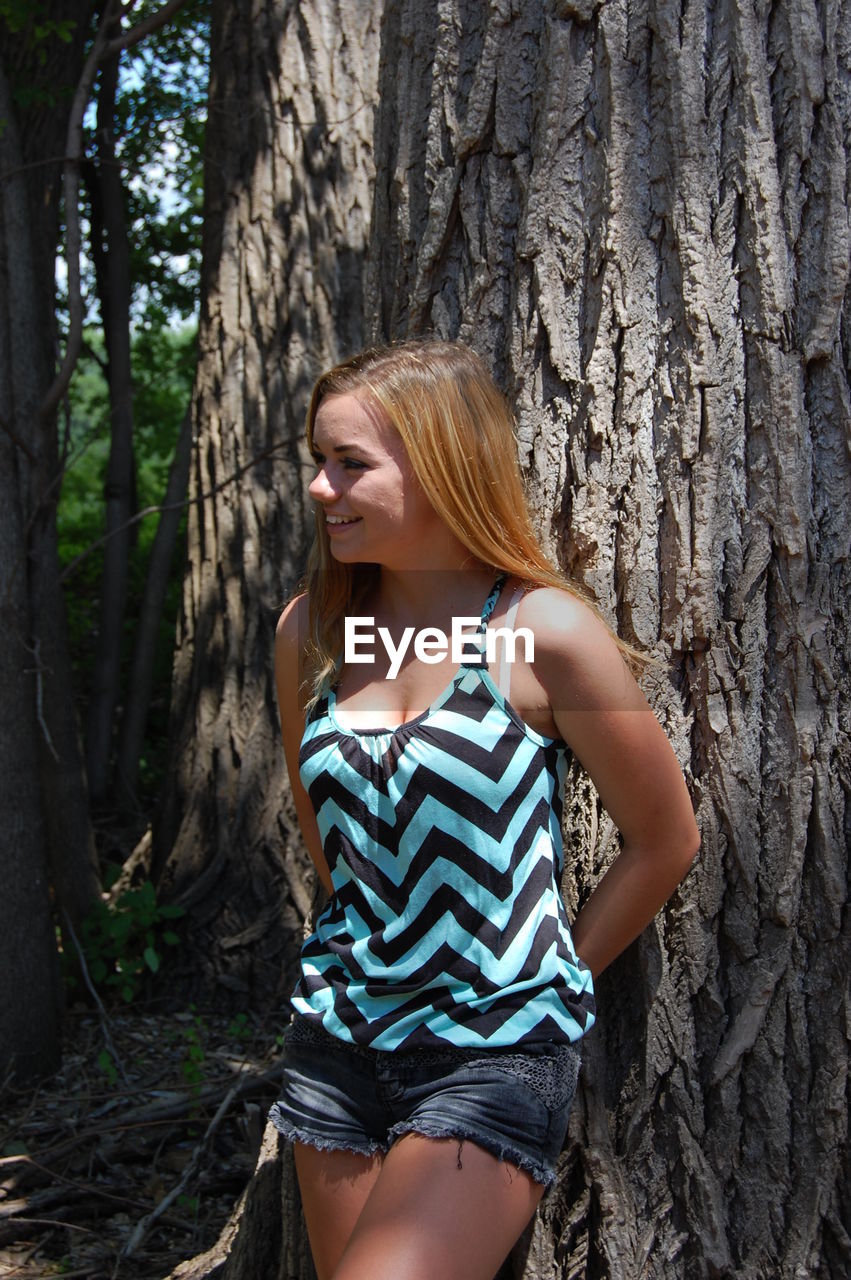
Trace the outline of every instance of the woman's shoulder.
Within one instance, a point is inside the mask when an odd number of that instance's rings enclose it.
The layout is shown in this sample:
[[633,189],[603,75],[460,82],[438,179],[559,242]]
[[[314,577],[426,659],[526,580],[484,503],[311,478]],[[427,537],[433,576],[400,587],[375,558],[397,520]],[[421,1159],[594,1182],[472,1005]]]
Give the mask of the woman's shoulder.
[[276,625],[275,650],[278,660],[296,660],[301,669],[307,648],[310,631],[309,622],[309,602],[307,593],[303,592],[289,600],[283,610]]
[[557,646],[604,637],[613,638],[610,630],[594,608],[579,595],[567,589],[547,585],[523,584],[523,591],[516,617],[516,626],[525,626],[534,632],[536,641],[545,647]]
[[565,698],[569,693],[569,704],[574,710],[607,708],[634,709],[644,705],[643,698],[624,660],[616,637],[592,605],[568,590],[543,586],[532,590],[524,597],[517,615],[516,627],[527,626],[534,636],[534,669],[536,677],[548,696],[553,709],[566,706]]
[[307,592],[301,592],[286,603],[281,613],[276,626],[276,634],[280,639],[291,640],[297,640],[299,628],[304,628],[302,639],[306,633],[309,611],[309,601]]

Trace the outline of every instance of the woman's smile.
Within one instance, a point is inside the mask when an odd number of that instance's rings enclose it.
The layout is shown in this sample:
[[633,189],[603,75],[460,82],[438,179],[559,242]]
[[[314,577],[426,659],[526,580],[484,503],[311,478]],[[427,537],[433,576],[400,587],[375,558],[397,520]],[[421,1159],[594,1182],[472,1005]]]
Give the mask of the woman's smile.
[[326,512],[325,519],[329,534],[340,532],[344,529],[360,522],[361,517],[343,516],[332,515]]

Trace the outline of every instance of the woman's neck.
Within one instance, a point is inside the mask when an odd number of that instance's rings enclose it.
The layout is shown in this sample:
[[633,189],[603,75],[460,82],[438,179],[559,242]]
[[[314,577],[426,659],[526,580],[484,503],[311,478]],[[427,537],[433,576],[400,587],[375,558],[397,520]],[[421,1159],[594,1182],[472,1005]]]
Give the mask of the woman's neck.
[[495,576],[494,569],[479,562],[467,553],[467,563],[462,567],[454,567],[399,570],[382,568],[369,604],[384,626],[402,625],[421,627],[437,625],[450,616],[466,616],[480,611]]

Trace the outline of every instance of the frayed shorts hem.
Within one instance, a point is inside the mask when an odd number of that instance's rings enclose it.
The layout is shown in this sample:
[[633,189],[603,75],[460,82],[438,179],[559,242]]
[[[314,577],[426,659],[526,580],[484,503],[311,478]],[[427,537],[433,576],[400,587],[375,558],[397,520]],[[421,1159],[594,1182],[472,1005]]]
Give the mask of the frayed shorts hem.
[[279,1098],[269,1117],[283,1136],[322,1151],[347,1151],[366,1157],[387,1153],[395,1140],[413,1132],[430,1139],[468,1142],[528,1175],[545,1189],[554,1182],[558,1157],[563,1147],[579,1066],[579,1051],[573,1044],[547,1042],[519,1050],[437,1049],[386,1052],[344,1043],[305,1019],[297,1018],[285,1034],[285,1059]]
[[[286,1121],[280,1114],[277,1107],[272,1107],[269,1117],[276,1129],[286,1140],[303,1144],[323,1152],[344,1151],[370,1158],[378,1154],[385,1155],[395,1141],[411,1133],[434,1140],[454,1141],[459,1143],[470,1142],[498,1160],[512,1165],[526,1173],[546,1190],[555,1182],[555,1172],[532,1160],[524,1153],[477,1131],[450,1125],[444,1126],[413,1120],[398,1122],[388,1133],[387,1143],[371,1142],[356,1143],[321,1137],[310,1131],[300,1129]],[[462,1168],[460,1147],[458,1165]]]
[[268,1117],[282,1137],[289,1141],[311,1146],[320,1151],[344,1151],[368,1157],[378,1154],[385,1154],[388,1148],[386,1144],[367,1141],[362,1142],[346,1141],[336,1138],[324,1138],[307,1129],[302,1129],[291,1124],[281,1116],[279,1107],[276,1103],[271,1109]]

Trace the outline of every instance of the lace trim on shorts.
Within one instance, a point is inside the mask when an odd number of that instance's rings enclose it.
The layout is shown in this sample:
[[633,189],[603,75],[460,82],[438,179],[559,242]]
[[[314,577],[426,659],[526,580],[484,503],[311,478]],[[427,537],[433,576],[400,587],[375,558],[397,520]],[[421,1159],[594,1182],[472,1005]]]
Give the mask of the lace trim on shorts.
[[[444,1049],[419,1049],[392,1051],[401,1058],[409,1056],[425,1067],[481,1066],[501,1071],[519,1080],[529,1088],[549,1110],[556,1110],[570,1101],[575,1091],[581,1058],[580,1050],[576,1044],[547,1042],[539,1051],[533,1048],[510,1051],[448,1046]],[[360,1056],[369,1057],[378,1052],[371,1048],[336,1039],[320,1025],[308,1018],[297,1016],[289,1026],[286,1035],[292,1042],[326,1051],[329,1038],[346,1050]]]

